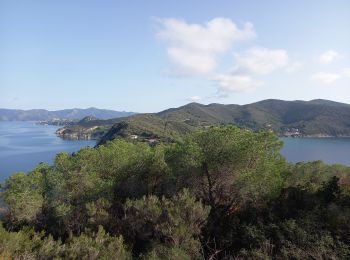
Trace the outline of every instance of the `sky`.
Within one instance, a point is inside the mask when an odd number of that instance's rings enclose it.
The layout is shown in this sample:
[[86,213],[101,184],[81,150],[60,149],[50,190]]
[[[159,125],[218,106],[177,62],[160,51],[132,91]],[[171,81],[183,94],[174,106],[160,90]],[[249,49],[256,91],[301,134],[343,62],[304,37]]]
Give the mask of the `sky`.
[[301,100],[324,99],[350,103],[350,0],[310,0],[306,1],[254,0],[176,0],[141,0],[100,1],[80,0],[38,1],[0,0],[0,107],[22,109],[42,108],[50,110],[93,107],[136,112],[155,112],[193,102],[203,103],[246,104],[265,99]]

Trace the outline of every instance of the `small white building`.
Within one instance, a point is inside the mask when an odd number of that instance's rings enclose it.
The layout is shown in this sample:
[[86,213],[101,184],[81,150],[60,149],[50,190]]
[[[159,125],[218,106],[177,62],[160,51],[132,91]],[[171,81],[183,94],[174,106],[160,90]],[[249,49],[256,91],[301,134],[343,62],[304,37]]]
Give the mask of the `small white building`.
[[148,143],[151,145],[155,145],[159,143],[159,140],[155,138],[151,138],[153,139],[148,139]]

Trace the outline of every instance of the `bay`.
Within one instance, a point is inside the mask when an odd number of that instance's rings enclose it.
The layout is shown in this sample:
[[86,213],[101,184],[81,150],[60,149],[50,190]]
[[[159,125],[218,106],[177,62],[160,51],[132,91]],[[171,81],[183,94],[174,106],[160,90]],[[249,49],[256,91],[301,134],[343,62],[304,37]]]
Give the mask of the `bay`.
[[55,131],[60,127],[45,125],[38,125],[33,122],[12,122],[6,122],[0,122],[0,181],[2,181],[15,172],[26,172],[35,168],[38,163],[43,162],[52,164],[57,153],[62,152],[66,152],[71,153],[77,151],[83,147],[89,146],[92,147],[95,145],[95,141],[91,140],[64,140],[56,136]]
[[[96,144],[94,140],[64,140],[54,135],[58,127],[54,126],[36,125],[35,122],[0,122],[0,182],[5,179],[14,172],[27,172],[35,168],[38,163],[43,162],[52,164],[57,153],[62,152],[66,152],[71,153],[77,151],[83,147],[89,146],[92,147]],[[284,142],[284,146],[281,151],[282,155],[289,161],[294,163],[302,161],[306,161],[321,160],[329,164],[342,164],[350,166],[350,138],[280,138]]]
[[310,161],[321,160],[328,164],[342,164],[350,166],[350,138],[294,138],[289,137],[285,138],[281,138],[284,143],[284,147],[282,148],[281,153],[289,161],[295,163],[302,161]]

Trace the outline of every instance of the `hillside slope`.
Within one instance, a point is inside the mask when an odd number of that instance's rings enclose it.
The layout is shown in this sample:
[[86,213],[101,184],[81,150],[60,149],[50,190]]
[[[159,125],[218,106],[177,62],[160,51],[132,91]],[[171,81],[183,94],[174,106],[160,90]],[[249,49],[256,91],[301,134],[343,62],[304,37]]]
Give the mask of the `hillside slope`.
[[110,140],[117,138],[136,138],[142,141],[148,141],[153,140],[157,142],[160,141],[173,141],[178,139],[181,134],[185,134],[192,131],[196,128],[181,121],[165,120],[153,114],[140,114],[121,119],[118,123],[114,124],[110,130],[99,140],[99,144],[102,144]]
[[272,100],[272,99],[241,106],[237,105],[228,105],[214,104],[204,105],[193,103],[174,109],[169,109],[156,114],[166,120],[178,120],[194,126],[218,124],[233,124],[250,128],[254,130],[271,130],[279,134],[283,134],[291,129],[298,129],[301,135],[330,136],[350,136],[350,105],[326,100],[298,101],[292,101]]
[[285,101],[271,99],[245,105],[232,105],[214,104],[204,105],[196,103],[192,103],[176,108],[172,108],[153,114],[142,114],[110,120],[94,120],[65,128],[74,132],[74,128],[79,129],[93,129],[98,126],[97,130],[103,127],[105,131],[99,135],[102,143],[115,138],[136,135],[143,138],[152,137],[156,137],[161,139],[168,138],[172,139],[179,133],[184,133],[192,131],[197,128],[213,125],[224,125],[231,124],[249,128],[255,131],[264,130],[272,131],[279,135],[292,136],[317,137],[335,136],[336,137],[350,137],[350,105],[326,100],[298,101]]

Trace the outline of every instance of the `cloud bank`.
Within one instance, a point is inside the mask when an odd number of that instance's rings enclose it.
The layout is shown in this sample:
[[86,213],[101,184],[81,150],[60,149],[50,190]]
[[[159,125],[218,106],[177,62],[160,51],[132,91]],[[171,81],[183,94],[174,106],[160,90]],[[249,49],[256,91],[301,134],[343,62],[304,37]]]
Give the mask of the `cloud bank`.
[[329,64],[333,62],[340,57],[340,54],[337,52],[333,50],[329,50],[321,54],[319,58],[319,62],[322,64]]
[[335,73],[319,72],[320,73],[316,73],[311,76],[311,80],[315,82],[325,84],[329,84],[334,82],[341,78],[341,75]]
[[240,92],[255,88],[263,84],[262,80],[256,79],[259,76],[263,76],[285,68],[289,65],[289,58],[286,50],[280,49],[254,48],[251,48],[240,54],[236,53],[235,55],[236,66],[230,73],[224,74],[219,74],[213,78],[219,84],[219,91],[224,92]]
[[[264,84],[264,77],[277,72],[293,73],[304,68],[304,64],[291,59],[286,49],[278,48],[274,49],[261,47],[253,47],[240,51],[236,51],[238,43],[248,42],[256,37],[256,33],[252,24],[248,22],[239,27],[230,19],[219,17],[203,23],[189,23],[183,20],[174,18],[156,19],[158,27],[156,35],[158,39],[165,43],[167,57],[169,61],[171,74],[179,76],[200,76],[213,82],[217,88],[218,92],[217,97],[226,97],[229,93],[238,92],[242,92],[256,88]],[[308,77],[315,83],[328,84],[334,83],[340,79],[350,77],[350,68],[345,68],[335,73],[331,72],[315,72]],[[333,63],[342,56],[336,50],[327,50],[318,56],[318,64],[322,66]],[[224,55],[226,60],[225,67],[231,56],[231,69],[222,72]],[[203,99],[198,96],[194,96],[186,99],[197,102]]]
[[242,29],[238,28],[236,24],[229,19],[220,17],[211,20],[203,24],[189,23],[182,20],[169,18],[156,20],[160,26],[157,37],[168,44],[167,49],[167,54],[172,66],[172,71],[177,74],[182,75],[206,75],[211,73],[217,68],[219,55],[226,53],[238,42],[249,40],[256,36],[252,23],[245,23]]
[[238,68],[237,70],[241,73],[245,73],[259,75],[265,75],[273,72],[279,69],[284,68],[289,64],[289,58],[286,50],[280,49],[255,48],[253,48],[246,51],[242,54],[236,54],[235,56],[237,63]]

